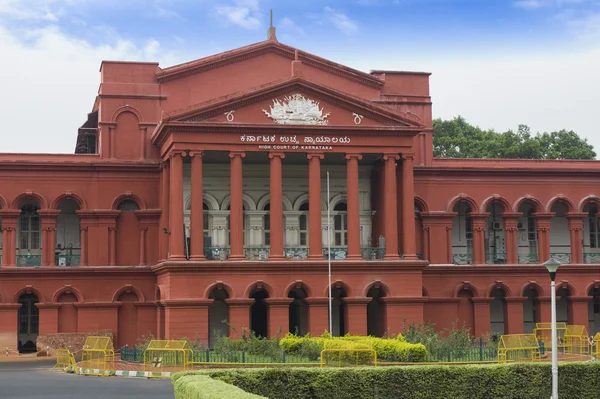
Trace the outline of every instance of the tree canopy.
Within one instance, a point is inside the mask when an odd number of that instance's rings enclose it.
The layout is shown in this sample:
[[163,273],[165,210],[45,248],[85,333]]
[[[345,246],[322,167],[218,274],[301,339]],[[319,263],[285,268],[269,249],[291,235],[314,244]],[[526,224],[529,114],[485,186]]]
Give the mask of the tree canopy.
[[519,125],[517,131],[496,132],[492,130],[484,130],[470,124],[462,117],[458,116],[451,120],[433,119],[433,149],[435,157],[452,158],[510,158],[533,159],[595,159],[596,155],[593,146],[575,132],[564,130],[532,134],[530,128],[525,125]]

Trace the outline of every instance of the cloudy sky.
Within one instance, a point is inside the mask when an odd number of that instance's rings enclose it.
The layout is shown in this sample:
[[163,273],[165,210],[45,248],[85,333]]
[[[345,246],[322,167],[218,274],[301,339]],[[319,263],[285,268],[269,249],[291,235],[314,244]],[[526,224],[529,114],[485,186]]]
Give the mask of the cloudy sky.
[[434,103],[434,117],[451,118],[460,114],[473,124],[502,131],[525,123],[535,131],[571,129],[588,138],[600,154],[600,130],[597,116],[600,105],[600,0],[183,0],[0,0],[0,152],[73,152],[77,130],[91,109],[99,84],[99,66],[102,59],[157,61],[165,67],[266,39],[269,9],[273,8],[279,41],[361,70],[380,69],[431,71],[431,91]]

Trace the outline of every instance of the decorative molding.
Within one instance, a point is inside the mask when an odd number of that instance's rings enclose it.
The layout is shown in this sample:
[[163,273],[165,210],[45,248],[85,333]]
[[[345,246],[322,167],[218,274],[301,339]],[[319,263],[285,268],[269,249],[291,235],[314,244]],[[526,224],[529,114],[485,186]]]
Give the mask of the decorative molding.
[[226,118],[227,122],[233,122],[234,120],[234,114],[235,110],[231,110],[224,113],[224,114]]
[[364,116],[356,113],[352,113],[352,114],[354,118],[353,120],[356,125],[360,125]]
[[292,95],[286,96],[281,100],[277,99],[273,99],[273,104],[270,108],[270,112],[262,109],[263,113],[277,124],[288,125],[328,125],[327,119],[331,114],[330,112],[323,114],[324,108],[319,108],[320,102],[306,98],[301,93],[297,93]]

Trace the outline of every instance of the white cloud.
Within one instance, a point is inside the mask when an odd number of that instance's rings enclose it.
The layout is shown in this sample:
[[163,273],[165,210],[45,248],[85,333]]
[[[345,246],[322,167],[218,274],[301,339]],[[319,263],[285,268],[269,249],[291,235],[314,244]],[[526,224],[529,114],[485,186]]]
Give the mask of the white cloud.
[[588,4],[596,0],[518,0],[513,2],[513,5],[520,8],[529,9],[537,9],[547,7],[559,7],[572,6],[580,4]]
[[324,9],[326,19],[333,24],[334,28],[335,27],[343,33],[348,35],[356,33],[358,30],[358,26],[357,22],[351,19],[346,15],[331,8],[327,6]]
[[246,29],[256,29],[261,27],[258,0],[236,0],[234,5],[218,5],[213,8],[218,19],[224,22],[228,25],[231,24],[239,26]]

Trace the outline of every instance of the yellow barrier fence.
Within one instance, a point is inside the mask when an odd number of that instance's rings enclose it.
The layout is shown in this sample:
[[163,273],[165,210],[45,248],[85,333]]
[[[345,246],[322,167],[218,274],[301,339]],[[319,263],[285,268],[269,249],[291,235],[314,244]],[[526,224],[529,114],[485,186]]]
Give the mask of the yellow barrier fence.
[[591,352],[595,354],[595,360],[596,360],[600,359],[600,332],[598,332],[598,334],[597,332],[593,338],[592,343],[592,344],[595,350]]
[[533,334],[513,334],[501,336],[498,346],[498,362],[503,363],[519,361],[536,361],[540,360],[540,350],[537,337]]
[[[551,348],[552,344],[551,339],[552,324],[547,322],[543,323],[536,323],[536,327],[533,331],[533,333],[536,337],[537,341],[541,340],[544,344],[545,348]],[[559,351],[565,347],[564,336],[567,330],[567,324],[564,322],[556,322],[557,330],[557,343]]]
[[72,371],[77,373],[77,365],[75,361],[74,355],[67,349],[57,349],[55,353],[56,355],[56,363],[50,371],[54,371],[55,369],[59,369],[65,372]]
[[109,376],[114,374],[114,349],[112,340],[110,337],[100,336],[91,336],[86,338],[82,353],[82,360],[80,369],[81,373],[86,375]]
[[566,331],[564,335],[564,341],[565,353],[573,354],[586,355],[590,355],[590,345],[587,330],[584,325],[568,325]]
[[187,341],[181,340],[152,340],[144,352],[144,370],[149,378],[165,378],[163,372],[169,372],[184,371],[193,365],[193,352]]

